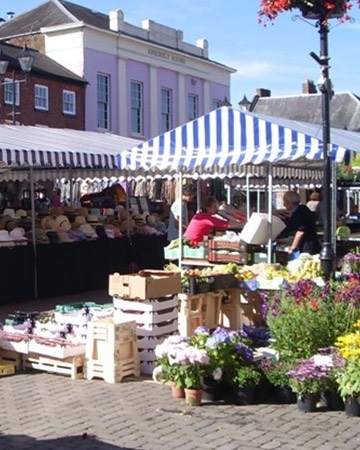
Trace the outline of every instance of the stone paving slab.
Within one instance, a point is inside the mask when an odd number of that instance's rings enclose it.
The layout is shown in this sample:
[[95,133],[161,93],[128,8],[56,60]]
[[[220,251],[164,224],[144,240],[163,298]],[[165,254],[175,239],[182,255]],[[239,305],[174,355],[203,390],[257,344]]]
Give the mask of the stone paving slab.
[[0,378],[0,396],[1,400],[0,421],[0,450],[171,450],[175,449],[188,450],[271,450],[275,449],[288,450],[300,449],[307,450],[360,450],[360,418],[347,418],[344,412],[318,412],[307,414],[298,412],[296,405],[277,405],[267,404],[240,406],[206,402],[200,407],[189,407],[180,399],[172,399],[169,386],[156,383],[145,377],[139,379],[129,378],[118,384],[108,384],[99,379],[90,380],[72,380],[66,376],[33,371]]

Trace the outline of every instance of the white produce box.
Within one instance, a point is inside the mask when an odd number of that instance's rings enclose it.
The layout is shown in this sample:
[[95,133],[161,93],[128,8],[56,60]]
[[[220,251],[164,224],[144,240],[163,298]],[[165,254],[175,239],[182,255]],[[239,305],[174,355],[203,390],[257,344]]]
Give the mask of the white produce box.
[[[269,228],[268,215],[264,213],[252,213],[250,218],[245,225],[241,233],[241,239],[248,244],[252,244],[257,245],[267,244],[269,236]],[[272,232],[271,241],[275,240],[276,238],[286,227],[285,223],[280,219],[276,216],[272,216]]]

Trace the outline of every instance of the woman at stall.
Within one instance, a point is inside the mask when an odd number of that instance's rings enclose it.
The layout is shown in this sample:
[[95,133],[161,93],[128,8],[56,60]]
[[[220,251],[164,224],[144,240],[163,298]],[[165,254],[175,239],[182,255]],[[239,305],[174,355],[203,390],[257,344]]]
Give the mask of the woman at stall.
[[205,236],[209,236],[214,228],[223,229],[239,227],[240,223],[237,221],[228,221],[216,215],[219,207],[219,203],[215,197],[207,197],[203,204],[202,210],[194,215],[189,224],[183,236],[196,244],[202,242]]

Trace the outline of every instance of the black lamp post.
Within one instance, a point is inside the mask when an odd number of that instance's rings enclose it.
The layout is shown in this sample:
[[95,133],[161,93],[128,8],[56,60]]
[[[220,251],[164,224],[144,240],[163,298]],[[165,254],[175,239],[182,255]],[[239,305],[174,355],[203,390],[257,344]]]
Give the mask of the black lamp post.
[[[20,65],[21,70],[26,74],[30,73],[35,58],[27,48],[25,45],[23,49],[17,56],[17,60]],[[1,85],[12,85],[12,123],[15,124],[16,122],[15,118],[16,114],[15,110],[16,104],[16,85],[27,81],[27,78],[23,79],[16,79],[15,76],[16,71],[13,68],[12,75],[12,79],[10,80],[1,81]],[[14,61],[14,58],[4,55],[2,47],[0,47],[0,76],[4,76],[6,74],[10,62]]]
[[323,193],[323,199],[325,207],[324,230],[322,248],[320,254],[321,266],[325,276],[328,280],[332,276],[335,266],[335,255],[332,243],[332,223],[333,219],[332,202],[332,167],[330,153],[330,102],[332,94],[332,85],[329,76],[328,34],[329,32],[328,22],[328,18],[325,14],[321,14],[318,18],[318,22],[320,38],[320,57],[313,52],[309,53],[321,67],[321,77],[318,82],[318,87],[321,93],[322,119],[322,125],[323,131],[322,135],[323,145],[323,155],[324,163],[323,168],[324,172]]

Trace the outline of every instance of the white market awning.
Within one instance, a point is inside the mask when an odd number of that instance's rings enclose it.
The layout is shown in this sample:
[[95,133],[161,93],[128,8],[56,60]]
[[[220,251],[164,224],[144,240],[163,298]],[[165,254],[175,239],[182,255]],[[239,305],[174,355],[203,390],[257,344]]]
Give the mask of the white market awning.
[[[184,175],[213,176],[219,177],[230,176],[246,176],[247,172],[255,176],[263,176],[265,170],[261,165],[268,162],[273,164],[273,176],[281,178],[308,179],[323,179],[322,127],[314,124],[308,124],[245,112],[224,106],[203,116],[140,144],[119,155],[119,166],[129,174],[144,175],[174,175],[181,171]],[[331,129],[330,156],[338,162],[342,161],[347,150],[360,152],[360,135],[346,131]]]
[[120,176],[117,160],[119,154],[139,143],[137,140],[113,134],[77,130],[11,125],[0,125],[0,158],[2,175],[7,170],[11,170],[11,174],[7,173],[6,177],[10,179],[22,179],[22,173],[27,171],[30,167],[42,171],[42,178],[54,176],[54,169],[59,177],[72,171],[73,176],[91,177],[96,176]]

